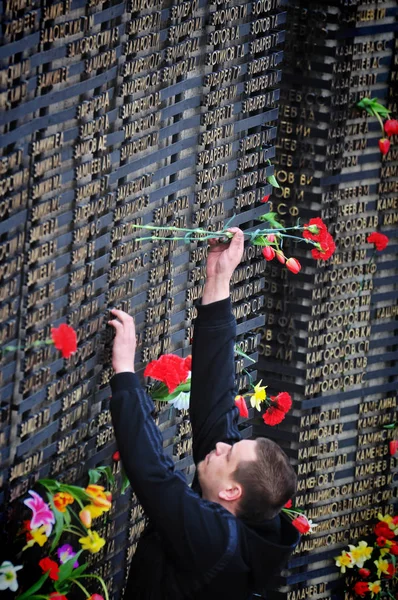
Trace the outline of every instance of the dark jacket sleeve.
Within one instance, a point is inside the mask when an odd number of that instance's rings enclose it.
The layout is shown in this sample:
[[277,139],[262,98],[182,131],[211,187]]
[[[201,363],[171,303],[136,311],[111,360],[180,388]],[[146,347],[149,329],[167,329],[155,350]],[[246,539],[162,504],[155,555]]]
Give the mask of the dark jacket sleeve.
[[198,315],[194,328],[192,355],[192,365],[190,407],[190,413],[193,435],[193,455],[195,464],[204,459],[206,455],[214,448],[217,442],[233,443],[241,439],[237,425],[239,413],[234,401],[236,395],[235,378],[234,348],[236,333],[236,322],[231,310],[231,303],[230,298],[206,305],[197,305]]
[[187,485],[185,477],[181,472],[175,471],[173,461],[164,454],[161,435],[152,418],[153,403],[140,386],[137,376],[133,373],[121,373],[114,376],[111,382],[112,394],[110,406],[117,444],[120,452],[123,466],[135,492],[149,519],[165,541],[167,549],[174,558],[176,566],[205,576],[229,562],[236,551],[238,542],[236,518],[220,506],[202,499]]

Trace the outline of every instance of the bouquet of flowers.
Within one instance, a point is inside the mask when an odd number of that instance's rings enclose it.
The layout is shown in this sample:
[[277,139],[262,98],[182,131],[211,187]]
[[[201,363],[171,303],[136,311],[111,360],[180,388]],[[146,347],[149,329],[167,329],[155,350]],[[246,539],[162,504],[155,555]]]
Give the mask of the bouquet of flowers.
[[[334,252],[336,247],[333,238],[321,218],[313,218],[303,225],[298,224],[292,227],[285,227],[278,221],[276,212],[270,212],[260,216],[258,220],[266,224],[265,228],[249,232],[243,232],[249,243],[261,247],[265,260],[269,261],[275,258],[292,272],[296,274],[301,270],[301,266],[297,258],[285,256],[283,249],[283,241],[288,238],[300,242],[304,242],[313,247],[311,252],[313,257],[318,260],[328,260]],[[151,240],[153,241],[162,239],[182,241],[186,243],[193,241],[205,241],[211,239],[217,239],[222,243],[227,243],[234,235],[227,229],[234,217],[231,218],[221,232],[210,232],[201,228],[192,229],[169,226],[133,225],[133,227],[146,230],[152,234],[135,238],[139,241]],[[172,234],[164,238],[165,233]],[[269,199],[265,196],[264,201]],[[302,237],[298,234],[302,232]]]
[[[386,155],[389,151],[391,144],[389,138],[393,135],[398,134],[398,120],[389,118],[391,113],[386,107],[379,103],[377,98],[369,98],[365,97],[356,104],[357,107],[363,109],[371,116],[376,117],[380,125],[382,133],[382,137],[378,143],[381,154]],[[382,121],[386,118],[385,122]]]
[[[89,485],[85,488],[61,483],[53,479],[42,479],[37,482],[45,491],[43,495],[34,490],[29,490],[28,497],[22,502],[30,511],[29,519],[24,520],[19,534],[25,538],[25,544],[20,554],[20,562],[25,551],[29,560],[36,561],[33,554],[29,556],[32,546],[43,548],[43,554],[37,564],[38,579],[29,588],[24,590],[16,596],[16,600],[34,600],[38,599],[65,600],[81,597],[91,600],[109,600],[108,593],[105,583],[101,577],[87,572],[89,565],[83,558],[85,553],[95,554],[101,550],[106,542],[92,526],[93,521],[111,509],[112,493],[97,483],[102,475],[106,476],[108,481],[114,482],[110,467],[100,467],[89,471]],[[18,591],[20,587],[18,580],[23,565],[14,565],[9,561],[4,561],[0,566],[0,590]],[[86,580],[98,580],[104,596],[97,593],[90,594],[86,587]],[[78,538],[74,544],[73,536]]]
[[398,516],[384,515],[378,513],[378,521],[373,530],[373,538],[369,543],[363,540],[356,545],[349,545],[348,550],[343,550],[341,554],[334,559],[342,574],[346,574],[347,578],[346,582],[349,589],[350,597],[354,599],[361,598],[373,598],[377,600],[387,599],[396,600],[392,592],[397,591],[398,581],[398,570],[396,566],[396,558],[398,554]]

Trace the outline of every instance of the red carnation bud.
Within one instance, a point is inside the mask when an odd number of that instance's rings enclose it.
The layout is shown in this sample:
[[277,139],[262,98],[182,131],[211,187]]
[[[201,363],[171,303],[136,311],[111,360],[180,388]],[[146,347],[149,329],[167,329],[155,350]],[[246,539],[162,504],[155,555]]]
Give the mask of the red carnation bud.
[[112,459],[117,462],[120,461],[121,458],[120,453],[119,451],[115,451],[112,456]]
[[275,251],[272,247],[268,246],[267,246],[263,248],[262,253],[264,257],[267,261],[271,261],[275,256]]
[[286,262],[286,266],[289,270],[295,274],[296,274],[301,270],[301,266],[300,262],[296,259],[291,257]]
[[390,148],[390,141],[386,138],[381,138],[378,143],[380,151],[382,155],[386,155],[388,152]]
[[269,198],[270,198],[270,194],[268,195],[263,196],[262,200],[261,198],[261,203],[265,203],[268,202]]
[[390,136],[398,133],[398,120],[393,119],[389,119],[385,122],[384,126],[384,130],[388,137],[390,137]]

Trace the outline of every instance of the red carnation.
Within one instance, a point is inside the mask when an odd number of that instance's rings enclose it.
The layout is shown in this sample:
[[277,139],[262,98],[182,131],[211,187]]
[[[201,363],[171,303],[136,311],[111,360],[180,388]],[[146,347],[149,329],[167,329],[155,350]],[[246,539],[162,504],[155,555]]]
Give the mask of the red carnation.
[[184,359],[184,365],[187,370],[190,371],[192,370],[192,356],[190,355]]
[[144,372],[144,376],[148,376],[153,378],[162,382],[167,386],[169,393],[171,393],[182,383],[186,381],[189,374],[189,370],[186,365],[186,359],[183,359],[173,354],[162,355],[159,359],[148,364]]
[[275,407],[272,406],[271,405],[263,415],[263,419],[265,424],[272,426],[278,424],[283,420],[285,416],[285,412]]
[[395,536],[394,537],[394,532],[391,530],[386,522],[381,521],[376,524],[376,525],[374,529],[375,534],[379,537],[380,536],[384,537],[389,540],[393,539]]
[[273,260],[273,259],[275,256],[275,250],[270,246],[265,246],[262,251],[262,253],[264,257],[267,261]]
[[309,532],[311,528],[310,524],[307,519],[304,515],[299,515],[299,516],[295,518],[292,522],[292,524],[300,533],[305,534]]
[[394,456],[396,453],[398,449],[398,440],[391,440],[389,443],[389,451],[391,456]]
[[120,453],[119,451],[115,451],[112,456],[112,459],[116,462],[120,461],[121,458]]
[[388,152],[390,148],[391,143],[390,142],[387,138],[383,138],[378,141],[379,148],[382,155],[386,155]]
[[367,238],[367,242],[369,243],[373,243],[377,251],[381,251],[385,249],[388,244],[389,240],[389,239],[386,235],[376,232],[372,232]]
[[292,507],[293,504],[291,498],[284,506],[284,508],[288,509]]
[[326,260],[330,258],[333,254],[336,248],[333,238],[330,233],[326,232],[320,236],[319,242],[321,246],[321,251],[315,248],[311,251],[313,258],[321,260]]
[[45,557],[47,558],[44,558],[39,561],[39,565],[42,569],[44,573],[49,572],[49,577],[54,580],[58,580],[59,578],[59,567],[57,563],[49,558],[50,557]]
[[274,403],[275,407],[276,408],[286,413],[289,411],[292,405],[292,400],[290,394],[287,392],[281,392],[276,396],[271,396],[270,398],[273,403]]
[[389,119],[385,122],[384,126],[384,130],[388,137],[390,137],[390,136],[398,133],[398,121],[394,119]]
[[365,593],[369,591],[369,586],[367,582],[358,581],[354,586],[354,592],[359,596],[364,597]]
[[235,403],[238,408],[240,416],[244,418],[248,418],[249,415],[247,406],[244,397],[240,395],[239,395],[235,397]]
[[358,572],[359,574],[362,578],[366,578],[370,576],[371,572],[370,570],[365,568],[360,568]]
[[261,198],[261,203],[265,203],[268,202],[269,198],[270,198],[270,194],[268,195],[263,196],[262,200]]
[[73,328],[66,324],[62,324],[57,328],[51,328],[51,335],[55,348],[61,351],[62,356],[67,359],[77,350],[77,335]]
[[[303,236],[305,239],[309,239],[317,241],[321,235],[327,233],[327,228],[320,217],[310,219],[309,223],[304,225]],[[317,232],[314,231],[317,227]]]

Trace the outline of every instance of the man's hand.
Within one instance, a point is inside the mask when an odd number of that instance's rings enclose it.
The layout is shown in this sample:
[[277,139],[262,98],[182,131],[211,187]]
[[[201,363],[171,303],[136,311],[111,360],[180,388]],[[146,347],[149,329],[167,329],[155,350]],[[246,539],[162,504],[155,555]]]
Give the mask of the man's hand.
[[135,372],[134,365],[136,345],[136,337],[134,319],[125,312],[117,309],[111,309],[111,312],[117,319],[107,322],[116,330],[116,334],[113,345],[112,364],[115,373],[130,372]]
[[229,285],[233,272],[240,262],[243,254],[244,244],[244,233],[238,228],[229,228],[228,231],[234,234],[231,240],[228,244],[218,243],[216,239],[210,240],[210,248],[207,260],[207,277],[202,302],[205,305],[229,297]]

